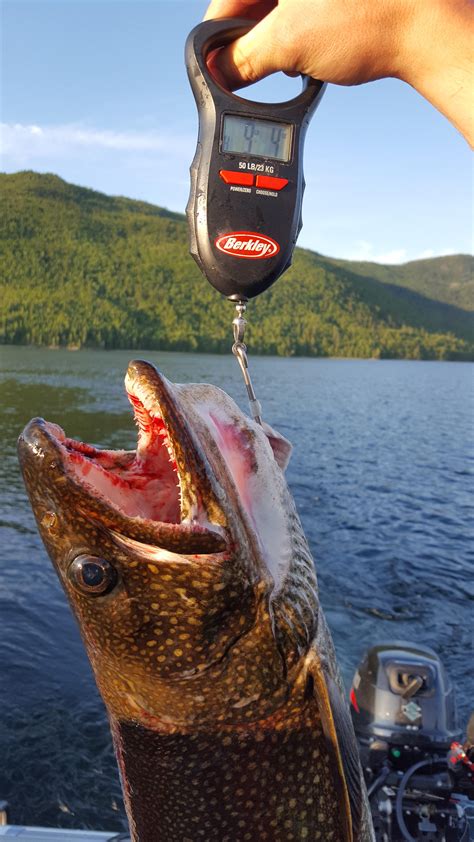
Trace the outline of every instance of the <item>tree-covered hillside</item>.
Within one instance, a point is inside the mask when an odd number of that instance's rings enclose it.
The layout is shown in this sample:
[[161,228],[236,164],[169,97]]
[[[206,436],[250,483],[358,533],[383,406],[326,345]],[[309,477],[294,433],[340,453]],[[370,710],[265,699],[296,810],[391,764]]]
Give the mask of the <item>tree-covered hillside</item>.
[[[174,350],[229,351],[233,308],[209,286],[188,254],[186,224],[182,216],[142,202],[109,196],[66,183],[57,176],[25,172],[0,176],[2,211],[0,238],[2,257],[0,342],[8,343],[81,346],[88,345],[109,348],[156,348]],[[474,359],[472,315],[461,307],[448,304],[440,281],[430,295],[427,283],[429,261],[423,261],[422,273],[412,269],[404,276],[405,267],[380,267],[333,260],[305,250],[296,250],[293,268],[270,290],[251,303],[248,338],[253,353],[442,359]],[[458,284],[463,288],[470,282],[459,268],[460,257],[444,258],[446,286]]]
[[[473,259],[471,255],[457,254],[413,261],[400,265],[384,265],[368,262],[351,262],[351,270],[358,275],[374,278],[388,284],[393,284],[410,289],[428,297],[470,311],[474,311],[474,284]],[[334,260],[329,261],[337,266],[344,266],[346,261]]]

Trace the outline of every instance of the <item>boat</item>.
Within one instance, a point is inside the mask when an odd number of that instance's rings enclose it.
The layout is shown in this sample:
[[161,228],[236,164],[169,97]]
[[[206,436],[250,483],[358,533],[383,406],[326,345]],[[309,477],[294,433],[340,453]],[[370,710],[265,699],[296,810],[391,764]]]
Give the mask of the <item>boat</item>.
[[101,832],[90,830],[72,830],[57,828],[52,828],[7,824],[0,827],[0,839],[4,839],[18,840],[18,842],[131,842],[129,834],[118,834],[115,832]]
[[20,825],[13,825],[8,823],[8,803],[0,800],[0,839],[17,840],[17,842],[131,842],[131,838],[128,832],[81,830]]

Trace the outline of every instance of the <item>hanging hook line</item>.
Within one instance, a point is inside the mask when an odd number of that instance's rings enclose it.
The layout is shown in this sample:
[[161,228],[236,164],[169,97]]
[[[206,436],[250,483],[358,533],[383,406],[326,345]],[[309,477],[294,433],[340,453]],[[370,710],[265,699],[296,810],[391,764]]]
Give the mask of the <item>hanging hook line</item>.
[[247,352],[247,347],[244,342],[244,336],[247,323],[243,315],[246,310],[246,304],[241,301],[236,304],[237,315],[232,322],[233,327],[234,343],[232,347],[232,352],[236,358],[241,370],[247,392],[249,402],[251,417],[262,426],[262,412],[261,405],[256,396],[252,383],[249,372]]

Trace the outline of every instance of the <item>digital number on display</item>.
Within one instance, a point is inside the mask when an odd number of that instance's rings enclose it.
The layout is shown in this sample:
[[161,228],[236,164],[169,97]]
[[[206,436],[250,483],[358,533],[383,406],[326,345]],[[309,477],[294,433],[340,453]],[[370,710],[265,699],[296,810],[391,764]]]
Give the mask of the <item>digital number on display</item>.
[[222,152],[226,152],[250,155],[263,158],[271,158],[285,162],[289,161],[291,152],[291,126],[280,123],[255,119],[226,115],[223,122]]

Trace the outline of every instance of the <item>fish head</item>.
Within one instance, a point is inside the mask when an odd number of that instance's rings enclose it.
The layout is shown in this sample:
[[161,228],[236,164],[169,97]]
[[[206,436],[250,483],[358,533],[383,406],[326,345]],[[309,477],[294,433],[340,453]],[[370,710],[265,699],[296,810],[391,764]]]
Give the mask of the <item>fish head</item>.
[[138,428],[137,451],[106,451],[67,437],[60,426],[34,418],[19,438],[19,455],[25,483],[42,538],[75,614],[103,698],[112,717],[172,731],[203,724],[247,722],[267,715],[277,708],[288,693],[289,675],[314,636],[317,599],[313,564],[283,474],[292,446],[266,424],[263,428],[248,418],[227,394],[216,387],[202,384],[171,385],[151,364],[137,360],[128,367],[125,384]]

